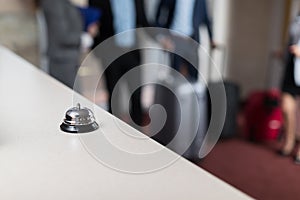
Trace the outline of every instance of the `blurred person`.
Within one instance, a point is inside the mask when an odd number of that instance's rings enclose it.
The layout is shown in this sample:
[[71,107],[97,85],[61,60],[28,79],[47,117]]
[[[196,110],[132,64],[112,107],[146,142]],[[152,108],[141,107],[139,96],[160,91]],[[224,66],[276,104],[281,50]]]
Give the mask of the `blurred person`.
[[[156,26],[170,29],[174,31],[171,37],[164,37],[160,36],[158,39],[163,46],[168,49],[174,49],[174,48],[178,51],[184,51],[187,58],[188,57],[192,57],[194,63],[198,63],[198,47],[195,47],[195,45],[191,45],[187,38],[191,38],[200,43],[199,27],[203,24],[207,27],[208,33],[209,34],[211,49],[216,47],[215,43],[213,39],[212,24],[208,13],[207,8],[206,0],[160,0],[157,11],[156,18]],[[188,62],[184,59],[177,55],[174,55],[173,67],[187,77],[191,81],[197,80],[198,76],[198,71]],[[179,34],[173,34],[177,32]]]
[[[296,74],[296,68],[299,67],[300,51],[300,15],[298,15],[292,23],[290,29],[289,47],[287,51],[286,60],[286,66],[285,73],[282,86],[282,108],[285,120],[285,142],[283,148],[279,152],[282,156],[287,156],[291,154],[294,148],[296,139],[296,129],[297,121],[296,117],[297,109],[297,103],[296,99],[300,97],[300,85],[296,81],[300,75],[300,73]],[[300,164],[300,149],[298,149],[295,158],[295,163]]]
[[81,34],[83,29],[81,16],[79,10],[70,3],[69,0],[40,0],[40,5],[44,14],[47,26],[47,32],[48,42],[47,53],[49,61],[49,74],[63,83],[72,89],[74,83],[79,65],[80,54],[80,50]]
[[[144,4],[143,0],[89,0],[89,6],[96,7],[102,11],[102,16],[99,22],[100,26],[99,33],[95,38],[94,47],[110,37],[122,32],[139,27],[148,26],[144,10]],[[106,84],[109,95],[108,107],[109,112],[112,112],[112,108],[111,101],[112,93],[116,84],[121,77],[129,71],[141,63],[140,52],[138,49],[124,54],[110,64],[105,71]],[[126,38],[116,39],[112,45],[111,51],[103,52],[104,54],[99,56],[104,67],[108,65],[105,53],[110,54],[115,53],[112,51],[119,51],[126,52],[130,48],[138,45],[137,36],[134,34],[126,34]],[[131,96],[131,103],[130,114],[133,120],[136,124],[141,125],[142,121],[141,91],[139,87]],[[139,83],[141,82],[141,75],[133,78],[135,80],[126,80],[126,83],[129,88],[132,88],[132,81]],[[123,117],[118,107],[114,107],[114,112],[113,114],[120,118]]]
[[98,22],[101,16],[101,12],[99,9],[91,7],[79,7],[78,9],[80,10],[84,24],[83,32],[81,36],[81,49],[83,53],[87,53],[93,45],[94,42],[93,39],[98,34],[99,30],[99,26]]

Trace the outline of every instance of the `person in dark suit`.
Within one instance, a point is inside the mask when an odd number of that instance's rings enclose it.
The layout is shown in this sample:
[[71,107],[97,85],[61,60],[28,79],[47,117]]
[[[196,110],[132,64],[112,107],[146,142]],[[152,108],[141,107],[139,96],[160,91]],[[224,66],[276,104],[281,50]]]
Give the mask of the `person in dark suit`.
[[[102,42],[108,38],[116,34],[116,32],[113,23],[114,13],[113,13],[110,0],[89,0],[89,6],[91,6],[100,9],[102,14],[99,22],[100,26],[99,33],[94,39],[95,40],[94,47],[95,47]],[[136,19],[136,27],[145,27],[149,26],[148,21],[145,15],[144,2],[143,0],[134,0],[135,5]]]
[[73,87],[79,64],[81,35],[83,28],[81,16],[77,8],[72,5],[68,0],[40,0],[40,5],[44,14],[47,26],[48,38],[48,45],[47,54],[49,58],[49,73],[54,77],[71,88]]
[[[102,16],[99,22],[100,26],[99,33],[95,38],[94,43],[94,48],[96,46],[108,38],[118,33],[139,27],[148,26],[143,5],[143,0],[121,0],[123,1],[115,0],[89,0],[89,5],[98,8],[102,11]],[[106,83],[109,94],[109,112],[112,112],[111,97],[116,84],[121,77],[129,71],[140,64],[140,51],[136,50],[126,53],[111,63],[105,71]],[[141,88],[140,88],[134,92],[131,97],[131,106],[130,113],[133,120],[136,124],[141,125],[142,121],[141,91]],[[125,51],[133,46],[137,46],[137,40],[136,35],[132,36],[128,35],[129,38],[125,39],[122,41],[115,40],[115,49]],[[137,76],[132,80],[126,80],[128,87],[132,87],[131,81],[140,82],[141,76]],[[107,64],[105,59],[106,55],[100,55],[103,66],[106,66]],[[121,118],[117,113],[112,113],[114,114]],[[114,52],[106,52],[110,54]]]
[[[194,63],[198,63],[198,56],[196,52],[198,48],[191,44],[186,38],[189,37],[193,38],[195,41],[200,42],[199,27],[204,24],[207,28],[210,40],[211,47],[214,48],[216,46],[213,39],[212,24],[207,10],[206,0],[161,0],[158,7],[156,17],[156,26],[170,29],[179,33],[179,34],[173,37],[169,38],[165,38],[160,41],[164,47],[169,48],[175,48],[180,46],[180,49],[186,49],[188,55],[189,54],[193,53],[196,55],[192,55],[192,59],[195,59]],[[188,62],[184,59],[179,56],[174,55],[173,67],[177,70],[184,74],[187,78],[193,81],[197,80],[198,76],[198,71]]]

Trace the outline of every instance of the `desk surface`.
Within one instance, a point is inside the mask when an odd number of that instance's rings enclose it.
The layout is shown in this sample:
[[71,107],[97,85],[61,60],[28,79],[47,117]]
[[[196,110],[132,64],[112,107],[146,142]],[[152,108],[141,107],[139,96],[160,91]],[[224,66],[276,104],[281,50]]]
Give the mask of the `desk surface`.
[[[84,98],[77,95],[71,90],[4,48],[0,47],[0,160],[0,199],[21,199],[25,200],[40,199],[58,200],[107,199],[168,199],[172,200],[181,199],[249,199],[249,197],[208,173],[172,152],[123,123]],[[73,98],[84,106],[92,107],[100,127],[97,131],[82,135],[67,134],[60,131],[59,126],[64,116],[65,111],[73,105]],[[150,151],[159,153],[150,155]],[[119,153],[123,151],[128,154]]]

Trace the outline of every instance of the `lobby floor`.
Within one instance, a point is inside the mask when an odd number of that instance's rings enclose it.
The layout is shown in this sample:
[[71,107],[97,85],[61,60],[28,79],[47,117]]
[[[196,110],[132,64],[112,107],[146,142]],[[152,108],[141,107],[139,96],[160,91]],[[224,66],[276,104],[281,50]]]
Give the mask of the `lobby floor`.
[[266,144],[253,143],[242,139],[230,139],[228,140],[220,141],[206,158],[201,161],[198,165],[218,177],[239,189],[249,195],[257,199],[270,200],[281,200],[300,199],[300,165],[294,165],[292,156],[286,157],[282,157],[276,154],[276,150],[279,149],[280,142],[276,141]]

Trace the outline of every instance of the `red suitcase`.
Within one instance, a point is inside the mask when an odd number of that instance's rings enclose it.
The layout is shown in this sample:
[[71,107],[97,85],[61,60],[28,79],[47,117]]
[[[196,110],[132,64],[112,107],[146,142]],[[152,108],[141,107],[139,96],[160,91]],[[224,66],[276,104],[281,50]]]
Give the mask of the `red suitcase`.
[[251,94],[246,101],[244,112],[245,120],[245,132],[247,137],[252,140],[257,141],[262,141],[273,140],[278,137],[283,125],[283,116],[280,104],[280,98],[281,94],[279,90],[272,89],[265,91],[258,91]]

